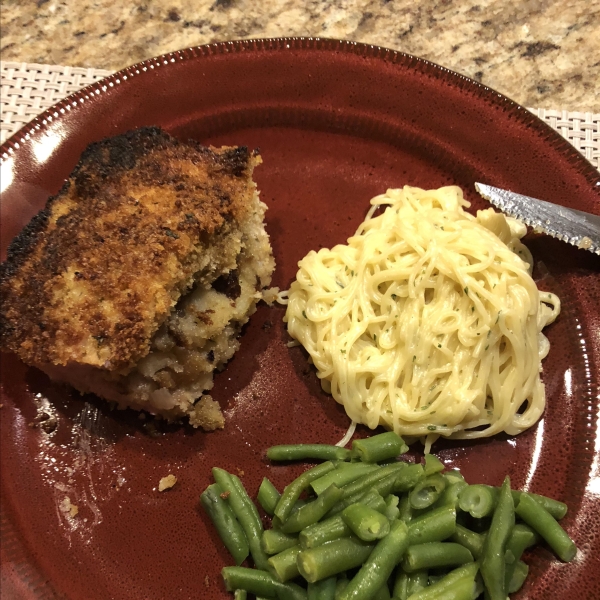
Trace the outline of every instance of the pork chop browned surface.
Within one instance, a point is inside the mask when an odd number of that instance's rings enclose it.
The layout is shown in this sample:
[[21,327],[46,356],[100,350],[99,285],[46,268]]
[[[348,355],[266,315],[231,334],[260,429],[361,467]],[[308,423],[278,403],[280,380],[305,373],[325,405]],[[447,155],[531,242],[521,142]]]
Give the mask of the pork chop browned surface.
[[261,157],[244,147],[206,148],[195,142],[181,142],[157,128],[143,128],[90,145],[63,188],[10,245],[7,261],[0,268],[1,295],[0,334],[3,349],[17,353],[24,362],[35,366],[85,392],[92,392],[127,407],[143,408],[168,417],[191,416],[191,422],[209,429],[222,425],[222,418],[211,398],[201,394],[212,387],[212,371],[222,367],[240,345],[236,338],[271,278],[274,262],[264,224],[265,205],[259,201],[251,173]]

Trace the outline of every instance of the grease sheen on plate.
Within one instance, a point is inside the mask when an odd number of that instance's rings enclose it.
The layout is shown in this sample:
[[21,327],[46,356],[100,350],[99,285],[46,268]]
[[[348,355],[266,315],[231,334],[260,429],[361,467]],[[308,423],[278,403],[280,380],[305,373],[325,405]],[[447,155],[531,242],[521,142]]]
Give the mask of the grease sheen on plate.
[[[286,289],[296,272],[296,262],[310,250],[344,241],[365,216],[368,199],[387,188],[406,184],[431,188],[454,183],[469,191],[474,210],[484,206],[471,185],[478,180],[598,214],[600,203],[598,173],[555,133],[524,110],[494,92],[423,61],[384,50],[336,41],[279,40],[222,44],[177,53],[132,68],[95,85],[98,95],[85,91],[57,108],[65,109],[25,140],[19,133],[3,146],[4,167],[13,175],[11,184],[3,176],[2,248],[60,186],[89,142],[143,125],[160,125],[174,135],[216,145],[231,144],[260,148],[264,162],[254,175],[267,207],[267,225],[277,263],[273,284]],[[338,441],[348,425],[342,408],[322,392],[301,348],[286,348],[287,335],[282,324],[283,309],[262,306],[246,326],[238,354],[216,378],[214,396],[226,410],[226,430],[207,435],[184,427],[168,427],[151,436],[135,413],[110,411],[103,403],[50,384],[46,377],[5,354],[2,361],[2,527],[3,590],[17,598],[150,598],[227,597],[218,573],[228,558],[198,505],[199,494],[209,484],[210,466],[244,470],[242,481],[253,495],[265,473],[278,487],[298,473],[298,467],[269,467],[263,455],[268,446],[281,443]],[[537,426],[515,438],[445,443],[435,450],[448,467],[460,467],[469,481],[498,484],[507,472],[515,486],[559,498],[570,506],[564,525],[582,551],[575,564],[561,565],[540,548],[528,559],[532,574],[518,598],[582,598],[598,587],[598,453],[594,445],[598,422],[599,322],[598,259],[549,238],[531,236],[526,242],[563,301],[563,314],[547,331],[553,349],[543,367],[548,399],[546,413]],[[58,420],[53,432],[28,425],[45,412]],[[175,488],[158,493],[158,480],[172,472],[178,478]],[[60,509],[66,495],[80,509],[75,518]]]

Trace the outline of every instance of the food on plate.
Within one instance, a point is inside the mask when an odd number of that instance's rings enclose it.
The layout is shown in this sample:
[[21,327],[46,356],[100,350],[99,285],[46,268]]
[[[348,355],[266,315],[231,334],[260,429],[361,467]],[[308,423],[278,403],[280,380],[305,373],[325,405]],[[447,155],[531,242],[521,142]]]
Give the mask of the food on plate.
[[[214,481],[201,496],[202,503],[237,566],[224,566],[222,573],[227,590],[236,593],[236,599],[249,592],[261,597],[303,599],[309,598],[370,599],[432,600],[437,597],[474,599],[482,595],[493,600],[504,600],[522,587],[529,570],[522,558],[523,551],[543,540],[562,561],[569,562],[575,557],[577,547],[557,521],[566,514],[566,504],[543,496],[512,490],[508,476],[500,487],[467,484],[458,470],[446,470],[440,459],[426,454],[424,464],[398,460],[398,449],[405,453],[407,446],[393,431],[362,440],[356,440],[340,459],[338,447],[322,445],[318,448],[319,457],[326,461],[309,469],[279,492],[265,477],[258,494],[259,503],[272,520],[273,528],[264,530],[258,511],[239,479],[221,468],[213,468]],[[315,461],[316,444],[272,447],[266,456]],[[348,479],[347,468],[368,465],[369,472],[357,470]],[[256,568],[239,566],[250,555]],[[365,450],[379,460],[365,462]],[[318,484],[326,478],[330,484],[324,489]],[[486,500],[480,501],[484,489]]]
[[[540,292],[531,276],[532,256],[520,240],[526,232],[526,226],[491,209],[479,211],[475,217],[464,210],[469,205],[458,186],[427,190],[417,188],[391,189],[371,200],[371,211],[347,244],[309,252],[299,263],[299,271],[288,292],[286,319],[289,334],[304,346],[316,368],[323,388],[342,404],[350,418],[373,429],[381,425],[402,435],[426,438],[428,447],[437,437],[476,438],[505,432],[513,436],[534,425],[545,408],[545,389],[540,377],[541,361],[549,351],[549,343],[540,331],[557,317],[561,304],[556,294]],[[386,209],[376,217],[377,208]]]
[[6,262],[1,265],[0,282],[3,301],[0,317],[0,337],[3,348],[17,354],[25,363],[38,367],[54,379],[67,382],[81,392],[92,392],[123,407],[146,410],[173,420],[188,415],[192,425],[210,430],[223,426],[223,416],[217,402],[203,392],[212,389],[214,371],[223,367],[239,347],[238,335],[270,282],[274,261],[264,222],[265,206],[260,200],[251,175],[261,156],[243,147],[206,148],[193,141],[180,141],[157,128],[143,128],[89,145],[63,188],[12,242]]
[[160,479],[158,489],[159,492],[162,492],[173,487],[177,483],[177,479],[175,475],[170,474]]

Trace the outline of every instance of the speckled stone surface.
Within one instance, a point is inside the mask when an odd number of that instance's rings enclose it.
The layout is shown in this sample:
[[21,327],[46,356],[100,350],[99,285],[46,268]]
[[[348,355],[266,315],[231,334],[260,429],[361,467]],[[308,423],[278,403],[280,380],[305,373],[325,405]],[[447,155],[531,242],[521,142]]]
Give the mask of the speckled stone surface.
[[116,69],[162,53],[209,42],[245,38],[288,36],[316,36],[348,39],[385,46],[428,59],[484,83],[526,106],[600,112],[600,0],[314,0],[306,2],[294,0],[166,0],[123,2],[112,0],[29,0],[3,0],[2,5],[0,58],[8,60]]

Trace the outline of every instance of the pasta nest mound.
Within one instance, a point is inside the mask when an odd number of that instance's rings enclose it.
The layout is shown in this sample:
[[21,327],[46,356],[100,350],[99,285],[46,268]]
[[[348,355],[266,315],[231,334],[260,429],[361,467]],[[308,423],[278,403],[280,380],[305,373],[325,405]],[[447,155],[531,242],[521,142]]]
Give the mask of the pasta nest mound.
[[491,209],[478,211],[476,217],[463,210],[469,206],[460,188],[453,186],[430,191],[412,187],[391,190],[371,200],[371,211],[347,244],[310,252],[300,261],[297,277],[289,289],[286,318],[289,334],[304,346],[316,368],[324,390],[344,406],[349,418],[373,428],[382,425],[404,436],[426,437],[429,444],[440,435],[450,438],[473,438],[490,436],[503,431],[513,436],[535,424],[545,408],[545,392],[540,376],[542,359],[550,349],[541,329],[556,318],[561,308],[557,295],[539,292],[531,275],[532,256],[520,240],[526,232],[526,226]]

